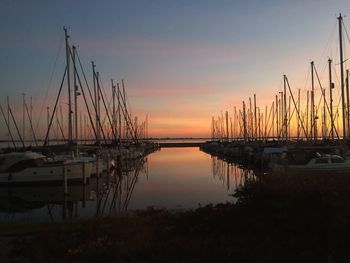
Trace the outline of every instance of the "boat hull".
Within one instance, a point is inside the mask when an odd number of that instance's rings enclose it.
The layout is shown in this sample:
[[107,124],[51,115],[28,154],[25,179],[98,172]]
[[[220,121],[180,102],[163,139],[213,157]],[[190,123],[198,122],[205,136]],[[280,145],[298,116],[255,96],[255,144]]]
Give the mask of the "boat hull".
[[0,173],[0,184],[27,184],[50,183],[63,183],[66,175],[67,181],[71,182],[75,181],[78,182],[82,182],[86,179],[90,178],[92,170],[92,164],[88,162],[78,162],[74,163],[70,163],[62,165],[43,165],[45,166],[26,168],[17,172],[12,172]]

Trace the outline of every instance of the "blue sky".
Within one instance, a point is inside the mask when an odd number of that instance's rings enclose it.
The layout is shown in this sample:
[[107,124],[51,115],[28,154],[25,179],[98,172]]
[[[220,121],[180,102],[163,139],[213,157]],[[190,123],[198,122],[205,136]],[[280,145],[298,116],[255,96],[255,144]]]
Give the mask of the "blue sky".
[[[224,1],[86,1],[11,1],[1,0],[0,5],[0,32],[2,36],[0,45],[1,103],[5,103],[5,97],[9,95],[14,106],[19,107],[23,92],[34,98],[39,109],[44,104],[52,105],[63,70],[64,54],[62,47],[64,25],[70,27],[71,42],[77,45],[87,73],[91,72],[90,61],[94,60],[103,78],[105,88],[109,89],[109,79],[125,79],[133,113],[143,118],[147,112],[150,116],[150,128],[155,136],[201,136],[208,135],[211,115],[219,114],[221,110],[229,109],[256,93],[260,102],[268,104],[281,87],[282,74],[287,74],[294,88],[305,88],[305,81],[311,60],[315,60],[316,66],[323,70],[329,56],[337,63],[337,16],[340,12],[350,15],[350,1]],[[350,21],[346,17],[344,21],[348,27]],[[47,90],[49,99],[43,102]],[[56,67],[54,67],[57,54],[59,54]],[[53,81],[49,82],[53,71]]]

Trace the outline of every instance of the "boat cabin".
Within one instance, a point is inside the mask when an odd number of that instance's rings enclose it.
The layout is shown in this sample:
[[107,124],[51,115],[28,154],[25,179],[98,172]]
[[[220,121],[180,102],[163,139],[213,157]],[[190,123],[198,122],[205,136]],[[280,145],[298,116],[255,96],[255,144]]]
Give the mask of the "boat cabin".
[[13,153],[1,154],[0,155],[0,173],[9,172],[13,172],[20,171],[26,168],[35,167],[37,167],[43,165],[45,161],[46,157],[43,155],[33,152],[11,152]]

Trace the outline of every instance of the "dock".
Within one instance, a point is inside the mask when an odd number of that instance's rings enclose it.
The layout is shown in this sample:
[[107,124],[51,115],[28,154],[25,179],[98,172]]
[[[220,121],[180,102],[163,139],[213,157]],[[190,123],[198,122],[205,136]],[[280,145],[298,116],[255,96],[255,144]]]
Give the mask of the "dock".
[[163,142],[159,143],[160,148],[167,148],[184,147],[200,147],[205,143],[201,142]]

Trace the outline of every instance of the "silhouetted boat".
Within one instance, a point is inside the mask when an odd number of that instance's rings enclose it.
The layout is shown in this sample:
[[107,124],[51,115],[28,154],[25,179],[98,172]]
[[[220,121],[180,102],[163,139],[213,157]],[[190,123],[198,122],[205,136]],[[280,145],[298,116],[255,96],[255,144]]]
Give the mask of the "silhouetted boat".
[[86,179],[90,178],[92,167],[92,163],[81,161],[58,161],[60,162],[51,161],[43,155],[33,152],[28,151],[26,152],[14,152],[0,155],[0,184],[14,184],[29,183],[52,182],[63,182],[65,176],[66,174],[67,181],[82,181],[85,176]]
[[283,163],[278,163],[274,165],[273,170],[276,173],[301,174],[299,173],[306,174],[350,174],[350,160],[347,160],[340,156],[336,155],[321,155],[318,153],[316,153],[316,156],[310,159],[307,163],[295,164],[291,164],[286,161]]

